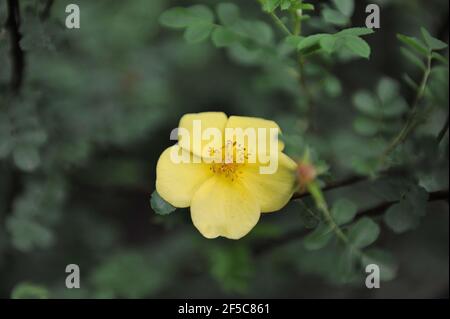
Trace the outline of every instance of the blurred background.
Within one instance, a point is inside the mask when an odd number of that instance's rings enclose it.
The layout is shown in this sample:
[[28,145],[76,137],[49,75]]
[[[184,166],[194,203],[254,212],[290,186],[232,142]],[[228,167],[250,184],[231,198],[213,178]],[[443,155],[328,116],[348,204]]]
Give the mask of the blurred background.
[[[337,269],[336,242],[319,251],[305,250],[301,237],[308,232],[299,203],[292,202],[280,212],[264,215],[251,234],[238,241],[204,239],[191,223],[188,209],[180,209],[167,216],[156,215],[150,205],[150,196],[154,190],[156,162],[163,150],[172,144],[168,136],[184,113],[220,110],[228,114],[264,117],[278,121],[287,139],[287,152],[295,158],[301,145],[308,144],[330,167],[330,180],[341,180],[364,170],[358,159],[377,149],[379,141],[369,136],[367,126],[355,123],[359,115],[353,102],[356,92],[375,90],[380,81],[398,89],[396,103],[405,104],[413,99],[414,93],[401,80],[406,71],[417,79],[421,74],[402,57],[396,33],[417,35],[422,25],[441,40],[448,42],[448,0],[375,0],[381,7],[381,29],[367,39],[373,49],[370,60],[340,57],[333,60],[321,58],[306,66],[308,85],[315,100],[315,114],[308,119],[305,95],[285,61],[256,49],[237,47],[217,49],[209,41],[199,44],[187,44],[181,32],[161,27],[158,18],[169,7],[205,4],[212,8],[221,1],[190,0],[70,1],[20,0],[20,47],[24,54],[22,67],[15,65],[11,56],[14,47],[8,21],[8,0],[0,0],[0,297],[99,298],[193,298],[198,297],[309,298],[419,298],[449,297],[449,226],[448,201],[436,201],[426,206],[427,213],[413,229],[399,234],[385,225],[382,216],[374,216],[382,229],[376,246],[395,260],[394,275],[378,289],[365,289],[362,271],[358,280],[345,281]],[[444,67],[437,72],[435,87],[439,100],[438,107],[409,150],[426,145],[421,168],[422,181],[434,189],[448,189],[448,135],[444,137],[438,157],[428,140],[442,127],[448,112],[448,68]],[[391,182],[368,181],[326,192],[330,202],[343,197],[351,199],[362,209],[395,197]],[[280,41],[280,33],[255,1],[230,1],[239,5],[242,19],[263,23],[261,38],[265,46],[275,46]],[[305,26],[307,34],[331,29],[320,15],[320,9],[333,6],[329,1],[314,1],[317,10]],[[70,3],[79,4],[81,11],[81,29],[65,29],[65,6]],[[74,263],[81,267],[81,289],[66,289],[65,266]],[[364,26],[366,1],[356,1],[351,25]],[[401,128],[395,121],[393,131]]]

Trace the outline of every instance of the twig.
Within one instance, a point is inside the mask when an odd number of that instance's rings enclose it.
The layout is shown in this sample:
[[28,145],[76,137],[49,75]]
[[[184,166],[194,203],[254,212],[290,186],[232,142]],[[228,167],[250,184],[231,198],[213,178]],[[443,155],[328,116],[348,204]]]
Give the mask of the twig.
[[[299,81],[300,87],[304,93],[308,109],[308,118],[310,119],[311,125],[314,129],[314,120],[313,122],[314,114],[314,102],[313,96],[310,91],[305,80],[304,63],[304,58],[299,52],[298,57],[298,71]],[[280,30],[287,36],[293,36],[291,35],[301,36],[302,26],[301,16],[298,15],[298,13],[294,12],[294,22],[295,20],[294,32],[291,32],[289,29],[277,15],[275,12],[266,12],[271,18]],[[262,2],[259,0],[260,4]],[[300,5],[302,2],[300,0]]]
[[[323,191],[327,191],[338,188],[348,186],[364,181],[368,180],[368,177],[364,176],[352,176],[348,178],[340,181],[332,182],[328,184],[324,187],[322,189]],[[310,196],[310,193],[306,192],[301,194],[297,193],[296,193],[292,196],[291,200],[301,199]]]
[[[399,202],[398,200],[396,201],[384,202],[379,204],[376,206],[369,208],[358,213],[359,218],[360,217],[365,216],[376,216],[380,214],[380,212],[383,212],[391,206]],[[437,191],[429,193],[429,197],[428,202],[440,201],[441,200],[448,200],[449,195],[449,191],[447,190],[439,190],[441,191]]]
[[11,44],[10,54],[11,58],[11,75],[10,84],[12,92],[17,95],[20,91],[23,82],[23,78],[25,63],[24,53],[20,46],[20,41],[22,36],[19,30],[20,28],[20,6],[18,0],[7,0],[8,15],[5,26],[9,32]]
[[[260,243],[254,247],[253,252],[256,257],[260,257],[285,244],[296,240],[300,239],[310,232],[308,230],[303,228],[301,229],[296,229],[286,233],[278,238],[269,240]],[[399,200],[395,201],[384,202],[370,208],[362,210],[357,213],[357,218],[360,218],[364,216],[377,216],[383,213],[387,209],[391,206],[399,202]],[[449,190],[438,190],[440,191],[430,192],[428,202],[432,202],[444,200],[448,202],[449,194]]]
[[410,134],[418,124],[416,117],[418,112],[419,104],[421,100],[424,95],[429,76],[431,72],[432,52],[430,51],[427,57],[426,68],[422,77],[421,82],[418,88],[416,96],[412,105],[411,112],[405,125],[394,139],[390,143],[384,151],[380,157],[378,162],[381,168],[385,161],[392,152],[401,144],[407,139]]
[[287,35],[289,36],[293,34],[291,32],[283,22],[275,13],[271,12],[270,11],[269,15],[277,26]]
[[[305,79],[305,69],[304,71],[305,59],[304,57],[299,51],[298,56],[298,61],[299,83],[302,90],[304,92],[307,106],[307,112],[308,112],[307,116],[310,122],[312,130],[316,129],[315,128],[315,118],[314,113],[315,109],[313,96],[309,88]],[[294,12],[294,34],[297,36],[301,36],[302,32],[302,20],[301,11],[299,12]],[[299,3],[300,7],[302,4],[302,0],[300,0]]]
[[305,60],[301,53],[299,53],[298,56],[298,60],[299,68],[298,66],[299,78],[299,82],[301,89],[304,93],[305,98],[307,107],[307,112],[308,112],[307,116],[310,121],[311,127],[314,131],[315,127],[314,114],[314,99],[305,79],[305,72],[304,68]]

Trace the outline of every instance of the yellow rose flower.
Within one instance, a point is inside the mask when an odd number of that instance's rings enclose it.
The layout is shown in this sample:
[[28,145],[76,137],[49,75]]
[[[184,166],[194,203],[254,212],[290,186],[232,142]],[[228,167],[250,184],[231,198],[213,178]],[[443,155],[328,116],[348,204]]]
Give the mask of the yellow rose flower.
[[[296,163],[282,152],[284,145],[278,141],[278,150],[276,156],[278,163],[276,171],[272,174],[260,174],[260,168],[263,164],[259,161],[252,163],[245,161],[241,163],[214,162],[210,163],[198,151],[194,151],[192,134],[190,134],[190,140],[180,136],[179,143],[166,149],[161,155],[158,161],[156,171],[156,190],[162,198],[174,206],[180,208],[190,207],[192,222],[205,238],[214,238],[221,236],[232,239],[238,239],[246,235],[257,223],[262,213],[278,211],[287,204],[294,192]],[[202,132],[208,128],[216,128],[223,133],[226,128],[258,129],[263,128],[267,130],[280,128],[275,122],[258,118],[233,116],[228,118],[224,113],[216,112],[207,112],[195,114],[186,114],[180,119],[179,129],[185,129],[189,133],[193,133],[193,121],[201,120]],[[188,163],[184,162],[176,163],[171,159],[171,153],[180,150],[188,151],[191,159]],[[268,146],[272,137],[269,132],[266,136]],[[224,146],[234,141],[223,141]],[[206,145],[202,142],[202,147]]]

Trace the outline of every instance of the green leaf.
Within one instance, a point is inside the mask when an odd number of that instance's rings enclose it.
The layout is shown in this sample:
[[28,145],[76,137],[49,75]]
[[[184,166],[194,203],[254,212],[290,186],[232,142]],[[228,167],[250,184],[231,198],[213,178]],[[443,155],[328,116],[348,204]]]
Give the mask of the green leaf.
[[218,247],[207,251],[209,259],[209,269],[213,278],[218,281],[224,290],[230,293],[248,293],[249,280],[253,275],[254,271],[254,267],[248,246],[240,245],[232,245],[234,246]]
[[418,218],[409,212],[414,208],[406,201],[402,201],[393,205],[387,210],[384,216],[384,220],[387,226],[391,229],[396,233],[402,233],[412,229],[415,229],[418,225]]
[[421,217],[425,216],[426,212],[426,208],[429,196],[428,192],[422,187],[417,185],[413,185],[399,202],[391,206],[386,212],[384,218],[385,223],[396,233],[402,233],[416,228],[419,224]]
[[317,250],[322,248],[326,246],[332,237],[333,235],[331,228],[327,225],[325,224],[321,224],[313,231],[306,236],[304,237],[303,244],[306,249],[311,250]]
[[302,3],[299,8],[304,11],[314,11],[315,9],[314,5],[309,3]]
[[31,283],[24,282],[19,284],[15,286],[11,294],[11,298],[14,299],[48,299],[49,297],[49,293],[47,289],[45,287]]
[[426,67],[424,62],[413,53],[409,50],[403,47],[399,50],[401,50],[402,55],[408,59],[411,63],[415,65],[422,70],[426,70]]
[[280,3],[280,9],[283,10],[287,10],[291,7],[292,3],[291,0],[281,0]]
[[363,90],[364,91],[359,91],[355,94],[354,95],[352,100],[354,105],[359,111],[366,115],[377,117],[380,113],[379,107],[377,102],[375,98],[370,92]]
[[388,77],[382,77],[378,83],[377,88],[376,87],[377,94],[382,103],[388,103],[398,96],[398,83],[392,79]]
[[343,251],[339,253],[336,261],[335,270],[338,277],[338,283],[343,284],[353,282],[351,281],[355,279],[356,269],[357,256],[353,250],[346,246]]
[[448,59],[442,55],[436,52],[434,52],[433,51],[432,56],[433,59],[438,61],[446,65],[448,65]]
[[297,49],[298,45],[299,45],[303,38],[303,37],[292,35],[285,37],[285,43],[289,46]]
[[337,225],[342,225],[348,223],[352,221],[356,215],[357,211],[357,206],[351,201],[347,199],[340,199],[333,205],[332,210],[332,214],[333,218]]
[[347,24],[348,24],[349,20],[348,17],[347,17],[340,12],[336,10],[334,10],[330,8],[324,8],[321,13],[322,13],[322,16],[326,22],[339,26],[343,26]]
[[379,235],[380,231],[379,226],[373,221],[367,217],[363,217],[350,227],[348,234],[349,241],[358,248],[363,248],[368,246],[375,242]]
[[370,264],[375,264],[379,267],[380,271],[380,279],[383,281],[388,281],[393,280],[396,276],[398,270],[398,266],[393,256],[388,252],[383,250],[377,249],[369,249],[364,255],[362,261],[364,268]]
[[448,44],[444,42],[430,35],[430,34],[426,29],[422,27],[421,30],[422,35],[424,40],[428,47],[429,48],[432,50],[441,50],[447,48]]
[[184,34],[184,37],[187,42],[192,44],[197,43],[203,42],[204,41],[208,38],[214,27],[212,24],[208,23],[195,23],[197,24],[189,25]]
[[20,251],[24,252],[28,252],[35,248],[47,248],[54,243],[54,235],[49,229],[42,225],[29,218],[13,215],[7,219],[6,224],[6,228],[11,235],[12,239],[12,243],[15,248]]
[[330,54],[331,53],[335,50],[337,38],[332,35],[325,35],[319,39],[319,42],[322,49],[326,52]]
[[306,228],[308,229],[312,229],[317,227],[320,221],[320,213],[316,207],[311,203],[306,200],[297,200],[299,201],[295,201],[299,206],[300,219],[300,223]]
[[344,39],[345,46],[352,52],[355,54],[364,58],[369,58],[371,51],[370,47],[366,41],[361,38],[357,36],[345,36]]
[[333,2],[335,6],[343,15],[347,17],[351,17],[354,11],[354,0],[333,0]]
[[410,86],[411,89],[416,90],[418,89],[418,85],[408,74],[404,73],[402,77],[402,78],[408,86]]
[[163,26],[175,28],[184,28],[189,25],[190,21],[190,16],[188,10],[185,8],[179,7],[175,7],[163,12],[159,19],[160,22]]
[[[382,113],[382,118],[392,118],[399,117],[406,112],[409,108],[408,104],[407,103],[403,97],[399,95],[396,96],[396,97],[391,100],[387,103],[383,104]],[[395,127],[394,130],[398,130]],[[386,124],[388,123],[383,123]]]
[[254,40],[257,43],[264,45],[269,44],[272,42],[273,38],[273,29],[267,23],[260,21],[246,21],[247,29],[248,27],[247,32],[248,36]]
[[375,177],[376,173],[379,168],[379,161],[377,161],[377,159],[366,157],[357,157],[352,159],[351,163],[353,168],[358,174],[363,175],[370,176],[371,178]]
[[302,14],[299,18],[300,21],[305,21],[311,18],[311,16],[306,14]]
[[176,210],[176,208],[166,201],[160,196],[156,190],[152,193],[150,203],[151,203],[151,207],[155,212],[156,213],[160,215],[167,215],[171,213]]
[[262,0],[263,10],[270,13],[274,11],[280,4],[280,0]]
[[217,12],[220,22],[226,26],[227,26],[231,25],[237,22],[239,18],[239,7],[234,4],[230,3],[219,3],[217,7]]
[[232,31],[224,27],[217,27],[213,32],[212,36],[212,40],[215,46],[218,47],[224,47],[229,46],[239,41],[240,37]]
[[312,47],[319,44],[319,41],[325,37],[331,36],[328,34],[316,34],[307,37],[301,38],[301,39],[298,44],[297,49],[301,51],[302,50]]
[[273,31],[271,27],[266,23],[261,21],[255,20],[240,20],[230,28],[231,30],[240,36],[250,39],[255,42],[259,44],[265,45],[270,44],[273,40]]
[[13,159],[16,166],[21,170],[29,172],[33,171],[39,167],[41,163],[41,160],[39,152],[37,148],[31,145],[20,145],[15,147],[13,151]]
[[214,15],[212,11],[206,6],[202,5],[196,5],[189,7],[188,10],[192,19],[190,24],[197,23],[213,23],[214,21]]
[[397,38],[403,43],[409,47],[415,50],[425,56],[428,56],[428,49],[423,45],[421,41],[414,37],[412,37],[400,34],[397,34]]
[[405,196],[405,200],[409,202],[413,208],[413,213],[417,216],[418,216],[422,217],[426,215],[426,208],[428,201],[429,197],[429,193],[422,186],[418,185],[414,185]]
[[210,9],[203,5],[195,5],[188,8],[178,7],[173,8],[166,11],[160,16],[160,23],[164,26],[175,28],[185,28],[192,25],[197,24],[212,24],[214,21],[214,16]]
[[231,57],[240,63],[248,65],[254,65],[260,61],[262,57],[262,53],[261,49],[250,49],[240,43],[237,43],[231,46],[230,47],[230,53]]
[[354,122],[353,126],[356,132],[362,135],[367,136],[373,136],[378,133],[379,129],[379,125],[378,122],[366,117],[357,117]]
[[369,28],[357,27],[352,27],[354,28],[349,28],[342,30],[336,34],[339,35],[343,35],[341,36],[347,35],[360,36],[372,34],[375,32],[373,30]]
[[336,97],[340,95],[342,92],[342,87],[341,83],[338,78],[337,78],[333,76],[329,76],[325,78],[324,84],[324,88],[327,94],[332,97]]

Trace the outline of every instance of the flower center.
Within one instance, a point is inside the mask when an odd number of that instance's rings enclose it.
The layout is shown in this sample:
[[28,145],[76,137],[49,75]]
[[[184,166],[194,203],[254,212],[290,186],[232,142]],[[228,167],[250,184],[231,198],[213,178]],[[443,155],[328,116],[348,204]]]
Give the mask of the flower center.
[[[248,153],[246,149],[240,145],[236,145],[236,142],[233,143],[229,140],[224,148],[223,146],[221,151],[210,148],[209,153],[210,156],[213,157],[217,155],[222,158],[221,162],[215,162],[210,165],[210,170],[217,175],[220,175],[233,181],[237,179],[242,173],[241,169],[245,164],[245,160],[248,159]],[[226,150],[225,147],[230,147]]]
[[210,167],[213,173],[223,176],[234,181],[237,177],[238,179],[238,175],[242,173],[239,169],[241,165],[237,163],[212,163]]

